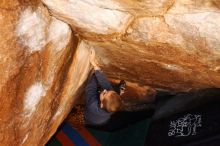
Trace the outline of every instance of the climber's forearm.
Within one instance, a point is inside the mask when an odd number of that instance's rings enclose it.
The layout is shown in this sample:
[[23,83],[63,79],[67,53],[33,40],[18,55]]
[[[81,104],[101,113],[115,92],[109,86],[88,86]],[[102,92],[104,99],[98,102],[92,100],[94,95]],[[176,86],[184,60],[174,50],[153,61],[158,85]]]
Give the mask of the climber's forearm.
[[86,102],[87,104],[92,103],[95,99],[96,101],[98,96],[97,89],[98,91],[97,86],[98,85],[97,80],[95,74],[93,74],[86,87],[85,93],[86,95]]
[[93,66],[93,67],[95,71],[98,70],[100,71],[102,69],[97,65],[95,66]]
[[99,84],[101,85],[103,89],[109,90],[113,90],[113,88],[105,75],[99,70],[95,70],[95,74]]
[[103,88],[107,90],[113,90],[112,86],[111,85],[105,75],[99,71],[101,70],[98,63],[96,59],[95,52],[92,48],[90,51],[91,51],[90,54],[91,52],[90,57],[90,62],[93,67],[93,68],[95,71],[95,75],[98,82],[102,87]]

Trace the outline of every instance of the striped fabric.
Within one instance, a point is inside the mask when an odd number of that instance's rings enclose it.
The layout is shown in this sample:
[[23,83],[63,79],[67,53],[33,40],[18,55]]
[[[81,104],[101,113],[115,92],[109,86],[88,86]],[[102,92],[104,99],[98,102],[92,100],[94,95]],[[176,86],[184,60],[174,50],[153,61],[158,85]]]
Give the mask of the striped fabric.
[[63,131],[60,131],[56,136],[56,138],[62,145],[69,146],[76,146],[74,144]]
[[47,146],[101,146],[101,145],[90,133],[85,127],[82,127],[78,129],[74,129],[68,122],[64,122],[61,126],[57,132],[48,143]]
[[46,146],[135,146],[144,146],[146,136],[148,131],[149,125],[151,120],[149,119],[145,119],[147,120],[140,121],[125,128],[112,132],[107,132],[95,129],[82,127],[76,129],[72,127],[70,122],[66,121],[62,124],[56,133],[51,139]]

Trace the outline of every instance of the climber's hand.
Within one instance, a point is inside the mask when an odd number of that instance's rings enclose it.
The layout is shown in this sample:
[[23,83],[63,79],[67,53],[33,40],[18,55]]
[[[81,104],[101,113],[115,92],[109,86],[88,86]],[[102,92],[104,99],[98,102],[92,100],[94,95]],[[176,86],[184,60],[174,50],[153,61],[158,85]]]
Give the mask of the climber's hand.
[[95,71],[96,70],[100,70],[100,68],[98,62],[97,62],[94,49],[90,49],[90,62],[92,65]]

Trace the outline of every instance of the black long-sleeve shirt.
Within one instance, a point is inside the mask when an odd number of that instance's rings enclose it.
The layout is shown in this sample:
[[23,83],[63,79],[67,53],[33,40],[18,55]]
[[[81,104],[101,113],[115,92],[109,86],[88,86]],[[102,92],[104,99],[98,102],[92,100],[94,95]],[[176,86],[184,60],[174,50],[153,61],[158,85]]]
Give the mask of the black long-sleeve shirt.
[[100,85],[103,89],[110,90],[115,90],[111,85],[104,74],[103,74],[99,71],[95,71],[95,72],[92,76],[86,87],[86,97],[85,118],[85,123],[87,126],[91,126],[97,128],[101,130],[111,131],[119,129],[127,126],[128,125],[144,119],[153,114],[153,110],[148,108],[145,110],[143,110],[135,112],[122,112],[110,113],[100,107],[100,94],[98,91],[98,85]]
[[96,70],[94,74],[92,76],[86,87],[86,92],[85,90],[86,95],[86,99],[85,116],[85,121],[87,125],[101,126],[102,125],[106,123],[111,117],[111,113],[108,112],[100,107],[100,95],[98,91],[98,84],[104,89],[109,90],[113,90],[113,88],[107,79],[105,75],[100,72],[101,71]]

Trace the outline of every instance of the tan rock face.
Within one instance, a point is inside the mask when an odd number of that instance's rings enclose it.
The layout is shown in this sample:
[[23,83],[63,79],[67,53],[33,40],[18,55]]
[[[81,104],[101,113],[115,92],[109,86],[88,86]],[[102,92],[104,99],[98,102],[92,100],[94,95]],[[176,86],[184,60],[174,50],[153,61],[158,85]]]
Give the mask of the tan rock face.
[[193,89],[212,87],[220,87],[220,35],[220,5],[218,1],[214,0],[158,0],[160,1],[150,0],[137,1],[131,0],[112,0],[108,1],[98,0],[95,1],[89,0],[80,1],[74,0],[69,1],[65,0],[42,0],[48,7],[53,15],[62,20],[70,24],[75,31],[79,34],[81,38],[87,40],[90,46],[94,47],[99,57],[99,61],[104,71],[109,77],[117,79],[124,79],[132,82],[164,89],[171,89],[177,91],[186,91]]
[[[89,74],[91,68],[89,62],[89,49],[94,47],[101,67],[108,77],[114,80],[124,79],[130,83],[132,88],[132,94],[143,97],[133,92],[134,88],[144,94],[148,91],[148,86],[176,91],[185,91],[209,87],[220,87],[220,4],[218,0],[144,0],[140,1],[132,0],[41,0],[1,0],[0,5],[0,77],[0,145],[4,146],[9,145],[21,145],[34,146],[44,145],[66,116],[83,91],[84,84]],[[73,35],[69,25],[77,36]],[[42,1],[48,8],[43,6]],[[52,15],[48,13],[49,8]]]
[[84,42],[78,43],[78,39],[74,37],[70,28],[67,24],[49,15],[48,10],[44,7],[40,1],[30,1],[4,0],[0,2],[0,56],[0,77],[1,75],[0,85],[0,146],[17,146],[21,145],[34,146],[40,146],[45,144],[69,112],[75,101],[81,93],[83,84],[87,77],[90,70],[89,62],[87,58],[89,54],[88,47]]

